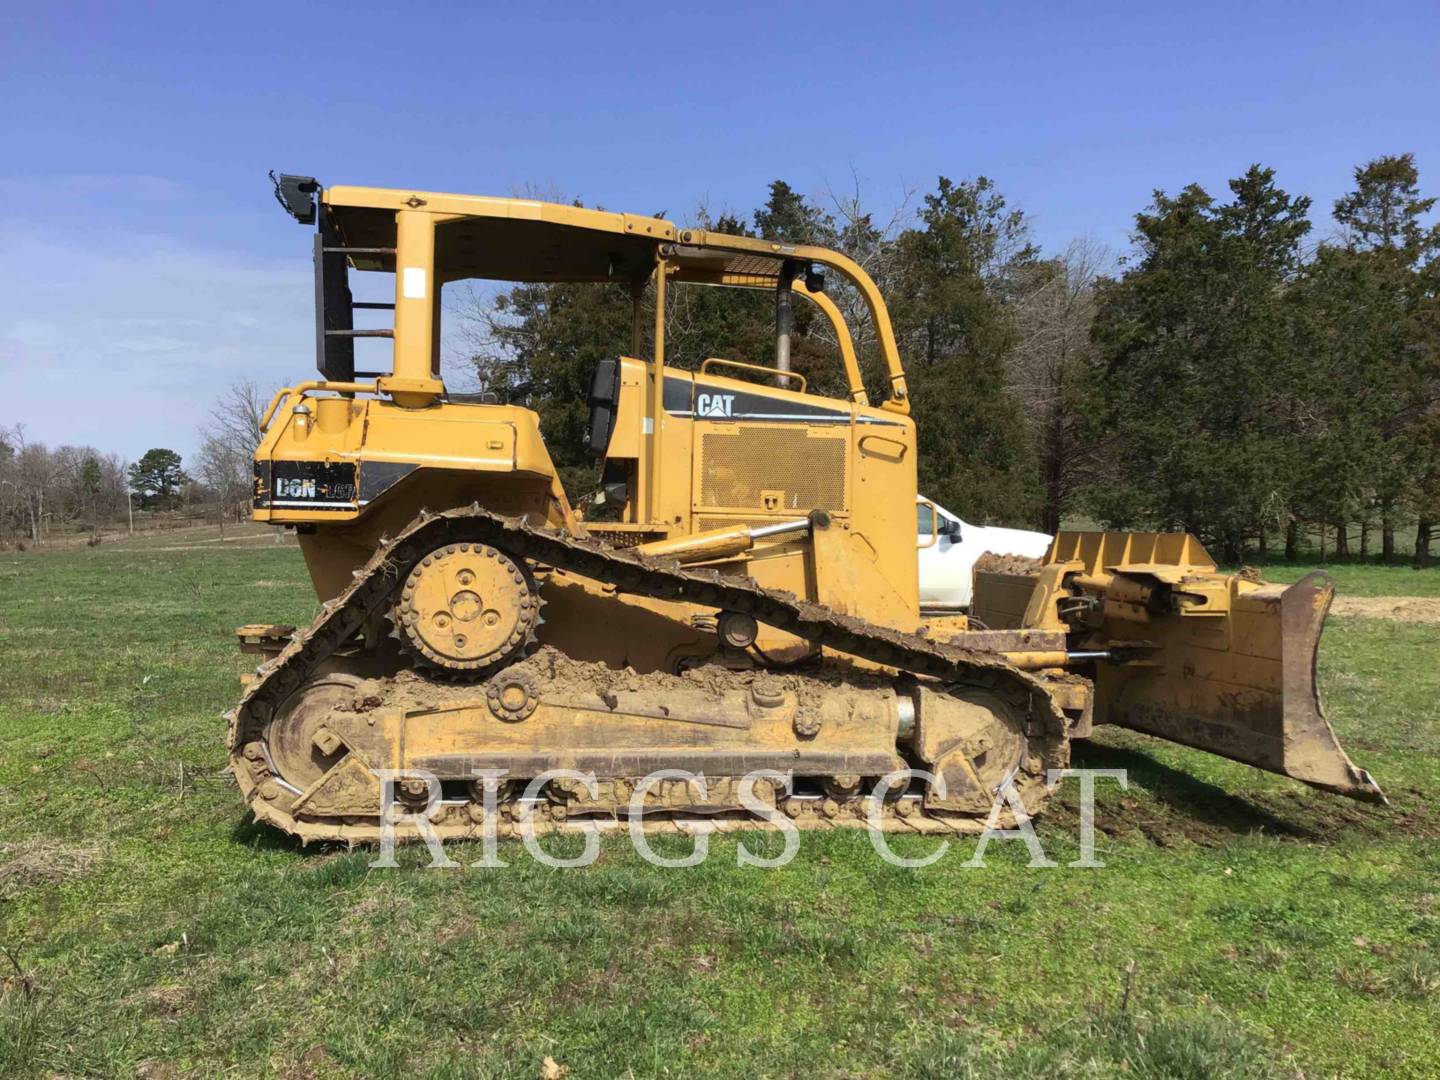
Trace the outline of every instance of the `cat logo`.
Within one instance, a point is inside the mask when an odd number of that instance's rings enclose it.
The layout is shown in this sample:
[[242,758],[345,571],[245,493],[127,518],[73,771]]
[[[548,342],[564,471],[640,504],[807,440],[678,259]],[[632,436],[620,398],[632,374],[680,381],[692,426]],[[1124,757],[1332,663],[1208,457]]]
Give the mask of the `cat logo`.
[[275,482],[277,497],[295,499],[315,499],[317,495],[317,485],[315,479],[299,479],[277,478]]
[[703,417],[714,417],[725,418],[733,415],[733,404],[736,396],[732,394],[698,394],[697,399],[696,415]]

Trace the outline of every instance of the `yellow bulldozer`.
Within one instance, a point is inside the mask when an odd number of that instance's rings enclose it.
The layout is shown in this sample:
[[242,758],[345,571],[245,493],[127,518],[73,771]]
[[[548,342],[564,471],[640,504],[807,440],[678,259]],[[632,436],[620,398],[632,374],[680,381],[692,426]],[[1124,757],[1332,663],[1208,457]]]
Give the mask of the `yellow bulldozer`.
[[[878,819],[894,829],[964,831],[981,826],[1007,790],[1034,814],[1048,793],[1047,771],[1067,766],[1072,742],[1109,723],[1147,732],[1364,800],[1384,797],[1338,745],[1315,692],[1316,649],[1334,587],[1322,573],[1285,588],[1222,572],[1188,534],[1061,533],[1033,577],[978,576],[973,610],[990,618],[922,617],[917,593],[917,445],[901,360],[883,297],[858,264],[835,251],[679,227],[665,220],[531,200],[336,186],[282,174],[276,197],[313,234],[319,378],[278,391],[265,414],[254,469],[254,520],[294,528],[322,607],[310,627],[244,626],[241,646],[264,657],[229,719],[229,751],[242,794],[258,819],[304,840],[377,841],[388,797],[421,809],[439,838],[470,838],[523,817],[556,827],[640,809],[649,823],[702,813],[717,825],[746,826],[783,813],[802,827],[841,827]],[[598,461],[596,507],[571,506],[531,409],[448,391],[439,373],[442,287],[469,281],[608,283],[628,289],[634,307],[630,354],[602,361],[593,375],[587,442]],[[775,298],[775,356],[707,359],[692,371],[666,365],[667,292],[697,286],[765,290]],[[833,332],[844,396],[815,394],[789,364],[795,297],[814,305]],[[863,302],[884,370],[884,401],[867,394],[851,329],[826,288],[827,277]],[[351,273],[393,274],[393,303],[354,301]],[[377,372],[356,371],[356,339],[388,338],[394,357]],[[393,328],[356,328],[356,309],[393,312]]]

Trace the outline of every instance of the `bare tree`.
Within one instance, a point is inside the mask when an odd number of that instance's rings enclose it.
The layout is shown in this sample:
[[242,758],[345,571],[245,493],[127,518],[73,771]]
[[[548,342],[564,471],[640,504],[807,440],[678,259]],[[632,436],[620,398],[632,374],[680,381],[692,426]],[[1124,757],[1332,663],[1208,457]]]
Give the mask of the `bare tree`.
[[124,464],[116,454],[103,454],[92,446],[63,446],[53,449],[28,441],[22,424],[0,429],[0,538],[27,533],[32,543],[44,543],[53,524],[67,525],[83,523],[93,536],[97,536],[102,522],[116,519],[124,511],[127,486]]
[[260,423],[268,401],[253,380],[243,379],[233,383],[223,391],[212,408],[209,422],[200,432],[201,440],[197,469],[198,477],[216,498],[220,535],[223,541],[225,520],[232,515],[238,517],[248,495],[253,459],[261,438]]
[[1090,333],[1096,310],[1095,284],[1115,263],[1110,251],[1087,238],[1073,241],[1060,257],[1040,262],[1023,276],[1012,308],[1019,341],[1009,357],[1007,376],[1008,387],[1020,398],[1034,433],[1043,495],[1041,526],[1047,532],[1056,532],[1079,483],[1092,466],[1097,449],[1080,438],[1078,381],[1092,358]]
[[0,538],[9,533],[20,518],[21,493],[18,476],[17,458],[20,435],[7,428],[0,428]]
[[48,528],[47,518],[51,505],[50,497],[60,472],[56,456],[42,444],[27,442],[23,425],[16,424],[8,433],[7,440],[13,452],[13,478],[6,481],[16,489],[20,511],[26,521],[32,542],[38,545],[44,543]]
[[[896,237],[914,222],[916,187],[905,187],[883,220],[877,220],[865,207],[860,181],[852,170],[850,189],[842,192],[827,187],[823,197],[831,205],[837,224],[836,246],[860,266],[871,277],[883,295],[887,294],[895,278]],[[827,292],[836,303],[855,339],[855,348],[863,366],[873,372],[873,362],[879,353],[877,334],[865,298],[845,280],[827,281]],[[826,325],[820,332],[826,340],[833,337]]]
[[242,379],[233,383],[221,393],[211,410],[209,426],[201,433],[206,438],[216,438],[237,455],[252,459],[261,437],[260,423],[269,400],[252,380]]
[[107,521],[114,521],[126,515],[128,499],[127,463],[118,454],[111,453],[98,455],[100,474],[99,504],[101,517]]
[[203,439],[197,459],[197,475],[215,498],[220,537],[224,541],[226,519],[232,515],[239,516],[239,509],[249,491],[248,479],[253,458],[250,454],[240,454],[235,447],[219,436],[210,436]]

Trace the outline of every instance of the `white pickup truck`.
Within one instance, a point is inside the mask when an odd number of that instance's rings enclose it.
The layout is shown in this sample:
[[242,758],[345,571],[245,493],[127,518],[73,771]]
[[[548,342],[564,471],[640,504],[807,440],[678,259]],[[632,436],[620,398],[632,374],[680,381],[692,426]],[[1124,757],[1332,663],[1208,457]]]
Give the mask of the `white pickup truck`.
[[927,609],[966,609],[971,602],[972,575],[975,562],[986,552],[1040,558],[1046,553],[1051,541],[1050,535],[1039,532],[999,527],[969,525],[944,508],[921,496],[917,496],[917,534],[921,607]]

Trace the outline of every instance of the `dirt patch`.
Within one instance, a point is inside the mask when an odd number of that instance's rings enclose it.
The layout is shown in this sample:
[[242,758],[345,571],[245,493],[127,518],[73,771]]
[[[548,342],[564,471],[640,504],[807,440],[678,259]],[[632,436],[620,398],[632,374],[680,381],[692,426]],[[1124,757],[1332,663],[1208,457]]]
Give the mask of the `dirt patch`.
[[138,1004],[149,1012],[173,1018],[182,1012],[191,1000],[191,993],[186,987],[175,985],[153,985],[121,999],[121,1004]]
[[[1187,843],[1205,847],[1219,847],[1242,835],[1263,835],[1306,844],[1331,844],[1352,836],[1378,838],[1399,835],[1415,838],[1440,839],[1440,810],[1429,795],[1415,788],[1390,789],[1388,806],[1373,805],[1322,792],[1294,788],[1233,794],[1160,762],[1145,752],[1148,737],[1106,730],[1096,738],[1077,743],[1073,764],[1081,768],[1125,768],[1134,786],[1127,792],[1097,792],[1096,829],[1114,839],[1140,839],[1165,849]],[[1073,834],[1078,824],[1078,788],[1065,788],[1047,804],[1044,826]]]
[[350,905],[338,921],[338,929],[344,934],[351,934],[362,931],[373,931],[377,924],[382,925],[387,919],[408,922],[413,920],[416,904],[412,897],[376,892],[363,895]]
[[[1245,796],[1223,793],[1203,807],[1164,789],[1113,800],[1097,800],[1095,823],[1097,831],[1115,840],[1142,841],[1166,849],[1188,844],[1208,848],[1221,847],[1244,835],[1261,835],[1304,844],[1334,844],[1350,837],[1384,838],[1400,832],[1413,837],[1440,838],[1440,819],[1415,796],[1398,806],[1380,807],[1351,803],[1336,796],[1307,793],[1255,793]],[[1078,803],[1071,794],[1050,800],[1041,825],[1042,833],[1052,829],[1063,835],[1075,835],[1079,825]]]
[[1440,598],[1395,596],[1383,597],[1357,597],[1337,596],[1333,602],[1330,614],[1343,617],[1356,616],[1436,625],[1440,625]]
[[90,873],[104,852],[99,845],[66,845],[38,840],[0,844],[0,899],[15,899],[37,884],[53,883]]
[[1043,566],[1043,561],[1038,558],[1033,558],[1016,555],[1003,555],[990,552],[986,552],[979,557],[975,564],[975,570],[996,573],[1021,576],[1038,576]]

